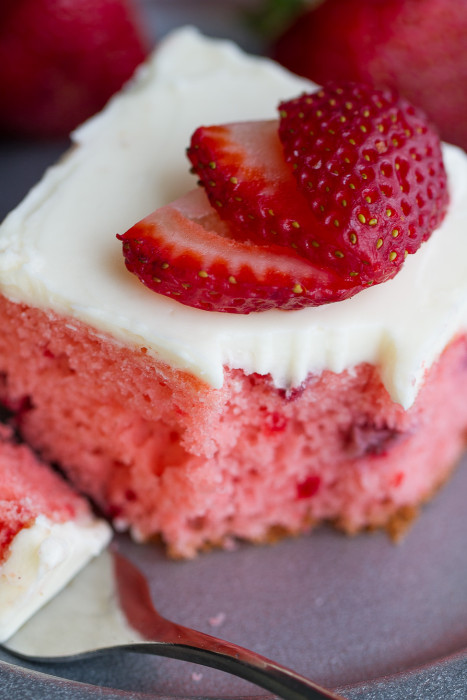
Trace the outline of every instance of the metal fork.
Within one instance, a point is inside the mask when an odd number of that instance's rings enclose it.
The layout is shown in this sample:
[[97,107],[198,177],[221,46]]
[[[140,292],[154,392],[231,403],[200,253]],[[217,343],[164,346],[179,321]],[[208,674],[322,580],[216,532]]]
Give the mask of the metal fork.
[[104,642],[90,648],[81,648],[76,651],[47,652],[43,625],[39,625],[40,631],[40,653],[26,653],[24,640],[28,639],[27,624],[25,630],[11,639],[4,647],[16,656],[30,662],[67,662],[123,650],[173,658],[215,668],[245,679],[287,700],[344,700],[343,698],[285,667],[260,655],[234,644],[172,622],[161,616],[154,607],[147,581],[143,575],[130,561],[114,550],[112,554],[113,564],[113,577],[118,608],[125,618],[127,632],[120,634],[117,643]]

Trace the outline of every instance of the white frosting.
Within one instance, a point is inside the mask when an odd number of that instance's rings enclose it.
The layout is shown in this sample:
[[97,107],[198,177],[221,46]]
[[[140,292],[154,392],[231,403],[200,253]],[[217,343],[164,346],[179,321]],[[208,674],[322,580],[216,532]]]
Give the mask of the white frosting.
[[22,529],[12,541],[8,557],[0,567],[0,642],[5,641],[31,616],[69,582],[77,572],[109,542],[111,535],[110,527],[103,521],[90,517],[56,524],[41,514],[30,527]]
[[48,173],[0,228],[0,288],[7,297],[75,317],[131,346],[143,346],[157,356],[204,379],[214,387],[222,386],[224,366],[262,374],[270,373],[277,387],[299,385],[309,372],[340,371],[366,361],[379,365],[384,383],[394,400],[408,408],[413,402],[425,372],[456,332],[467,327],[467,261],[465,235],[467,224],[467,157],[456,148],[445,146],[444,151],[451,189],[451,205],[444,223],[416,255],[410,256],[395,280],[366,290],[348,301],[294,312],[273,311],[245,316],[198,311],[151,292],[124,268],[121,245],[114,237],[153,210],[195,186],[184,151],[192,131],[200,124],[274,117],[279,100],[295,96],[311,85],[266,60],[249,57],[229,43],[205,39],[192,29],[180,30],[168,38],[126,91],[112,100],[105,111],[79,129],[73,137],[78,147]]
[[7,648],[26,654],[37,656],[63,656],[115,645],[141,641],[141,636],[129,626],[118,600],[112,556],[107,549],[81,571],[66,588],[42,609],[7,642]]

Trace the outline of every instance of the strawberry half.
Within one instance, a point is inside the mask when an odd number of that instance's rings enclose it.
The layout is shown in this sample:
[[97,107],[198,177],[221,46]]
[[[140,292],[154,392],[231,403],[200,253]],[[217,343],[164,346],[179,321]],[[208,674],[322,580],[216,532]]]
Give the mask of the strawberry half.
[[199,309],[244,314],[276,308],[291,310],[345,299],[360,291],[358,287],[339,278],[334,272],[315,267],[292,251],[273,245],[258,245],[233,239],[231,229],[223,222],[212,208],[202,190],[195,190],[184,197],[155,211],[118,238],[123,244],[123,251],[127,268],[152,290],[173,298],[182,303]]
[[291,169],[285,161],[283,150],[279,137],[277,120],[266,121],[245,122],[198,128],[193,135],[187,154],[213,206],[222,218],[235,228],[235,237],[263,244],[273,243],[291,248],[313,261],[312,233],[316,222],[304,196],[299,191]]
[[421,113],[391,90],[377,90],[369,86],[353,84],[339,85],[331,84],[315,94],[305,95],[280,105],[281,120],[279,132],[286,159],[293,171],[299,188],[306,198],[319,224],[315,232],[322,263],[333,268],[343,276],[358,276],[362,282],[377,283],[393,277],[400,268],[407,253],[414,253],[443,219],[448,203],[447,183],[438,136]]

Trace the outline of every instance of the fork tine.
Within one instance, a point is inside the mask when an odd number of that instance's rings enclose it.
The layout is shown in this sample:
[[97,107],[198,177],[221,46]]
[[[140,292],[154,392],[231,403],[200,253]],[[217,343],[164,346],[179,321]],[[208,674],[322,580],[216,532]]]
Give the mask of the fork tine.
[[149,640],[160,639],[166,636],[173,624],[160,615],[154,606],[148,582],[143,573],[116,549],[112,548],[113,563],[115,575],[116,591],[120,608],[131,626],[143,639]]

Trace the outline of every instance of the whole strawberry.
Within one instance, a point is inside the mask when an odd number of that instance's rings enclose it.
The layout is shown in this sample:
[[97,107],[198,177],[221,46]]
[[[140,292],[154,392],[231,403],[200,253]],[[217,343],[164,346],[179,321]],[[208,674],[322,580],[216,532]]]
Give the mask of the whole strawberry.
[[343,84],[331,83],[317,93],[304,95],[280,105],[281,118],[279,132],[286,160],[292,169],[300,190],[307,200],[317,222],[309,234],[322,264],[335,269],[342,277],[354,276],[367,283],[379,283],[394,276],[402,265],[406,255],[416,251],[443,219],[448,201],[446,178],[438,134],[429,126],[424,115],[390,89],[377,90],[372,87],[353,83]]
[[133,74],[135,67],[147,56],[147,47],[138,25],[134,8],[129,0],[8,0],[0,7],[0,132],[21,135],[48,137],[63,136],[92,114],[101,109],[109,98]]
[[437,126],[443,139],[467,149],[467,89],[467,3],[456,0],[326,0],[317,6],[306,10],[278,40],[274,50],[274,57],[291,70],[321,83],[331,80],[352,80],[393,87],[414,104],[422,108]]

